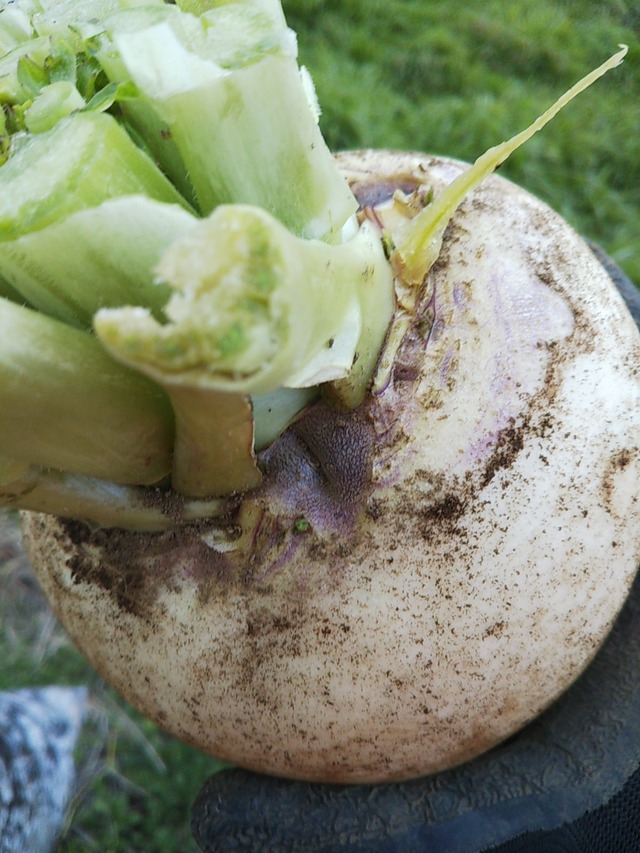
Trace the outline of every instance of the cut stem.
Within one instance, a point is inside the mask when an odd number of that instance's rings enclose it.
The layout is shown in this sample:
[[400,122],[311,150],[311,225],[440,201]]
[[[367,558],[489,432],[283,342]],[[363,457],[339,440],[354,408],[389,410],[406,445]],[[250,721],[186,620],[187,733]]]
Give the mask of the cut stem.
[[261,482],[261,474],[254,459],[254,429],[251,404],[248,398],[239,395],[166,383],[165,388],[172,403],[176,419],[176,437],[173,461],[172,486],[179,494],[200,497],[242,493],[256,487]]
[[207,216],[218,204],[237,203],[253,204],[269,211],[295,233],[304,237],[338,240],[344,224],[358,207],[355,198],[339,172],[319,129],[295,56],[295,38],[271,13],[260,11],[260,5],[240,2],[214,7],[198,18],[167,6],[160,21],[155,10],[124,12],[110,17],[98,55],[108,77],[115,82],[133,81],[141,97],[123,107],[141,127],[164,127],[163,135],[171,141],[166,169],[188,174],[202,213]]
[[[169,322],[162,326],[140,307],[102,310],[95,317],[96,332],[115,356],[162,382],[167,381],[245,395],[265,393],[281,387],[310,387],[346,377],[350,373],[358,348],[371,350],[370,369],[379,349],[394,306],[392,275],[378,235],[368,225],[341,246],[298,238],[262,209],[241,205],[222,205],[166,251],[158,268],[158,276],[175,290],[164,310]],[[370,330],[371,340],[364,340]]]
[[4,455],[28,463],[111,480],[118,483],[152,484],[161,480],[170,472],[174,429],[170,403],[160,388],[145,377],[115,362],[93,336],[4,299],[0,299],[0,446]]
[[[171,294],[170,287],[157,283],[153,271],[163,253],[173,240],[188,233],[198,220],[176,204],[166,204],[141,195],[127,195],[69,215],[50,225],[12,240],[0,241],[0,272],[31,305],[46,314],[80,328],[91,328],[94,313],[101,308],[135,303],[149,308],[157,319],[163,318],[162,308]],[[0,294],[4,288],[0,278]]]
[[30,466],[14,463],[14,476],[8,475],[8,465],[3,466],[0,459],[0,507],[21,509],[52,514],[60,517],[80,519],[105,528],[114,527],[142,532],[158,532],[171,529],[178,524],[205,519],[222,519],[229,514],[229,502],[224,500],[189,501],[167,490],[132,486],[118,485],[110,481]]
[[173,474],[174,487],[187,495],[225,494],[254,487],[260,480],[253,456],[253,426],[248,395],[272,392],[284,387],[309,387],[349,376],[360,347],[363,371],[357,373],[349,390],[359,400],[364,396],[393,308],[393,280],[378,237],[367,225],[350,242],[337,246],[296,237],[265,211],[244,205],[224,205],[167,250],[158,268],[159,276],[175,289],[164,310],[169,322],[160,325],[146,309],[132,308],[101,310],[95,317],[95,330],[114,356],[150,376],[166,390],[174,405],[177,427]]

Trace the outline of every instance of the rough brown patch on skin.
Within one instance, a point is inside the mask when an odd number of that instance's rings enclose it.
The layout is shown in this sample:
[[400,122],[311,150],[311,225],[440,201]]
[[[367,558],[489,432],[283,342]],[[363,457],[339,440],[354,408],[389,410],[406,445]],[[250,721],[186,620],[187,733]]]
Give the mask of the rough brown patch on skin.
[[371,488],[371,475],[373,451],[373,434],[371,424],[361,410],[349,413],[336,412],[321,404],[304,413],[293,427],[293,432],[307,448],[317,463],[325,479],[328,492],[334,498],[358,513]]
[[530,430],[530,419],[526,418],[523,422],[518,425],[512,420],[509,426],[501,430],[495,443],[495,449],[487,461],[480,484],[480,488],[486,487],[493,479],[498,471],[509,468],[522,450],[525,444],[526,435]]
[[[66,519],[61,520],[62,536],[78,545],[68,563],[73,583],[96,585],[108,593],[120,609],[150,623],[158,618],[158,598],[163,589],[175,589],[182,576],[191,574],[206,585],[214,578],[220,579],[229,575],[232,567],[225,556],[207,547],[200,536],[201,528],[196,525],[158,534],[132,533],[128,531],[93,529],[81,522]],[[94,556],[97,550],[100,554],[99,560]]]
[[603,477],[602,491],[605,505],[608,508],[609,512],[613,512],[615,502],[614,498],[615,482],[618,475],[627,469],[637,456],[640,451],[638,447],[631,449],[623,449],[613,455],[610,459],[605,469]]
[[[366,411],[361,409],[347,415],[333,410],[324,403],[319,403],[304,413],[287,433],[261,455],[264,478],[263,485],[254,495],[264,510],[263,526],[279,525],[284,537],[281,543],[281,553],[290,553],[292,549],[304,552],[312,563],[322,561],[329,544],[344,557],[354,547],[360,536],[359,524],[372,488],[371,476],[374,441],[374,431]],[[277,560],[271,560],[272,570],[265,567],[270,561],[262,559],[260,568],[262,572],[278,570]],[[262,542],[265,534],[259,531]]]

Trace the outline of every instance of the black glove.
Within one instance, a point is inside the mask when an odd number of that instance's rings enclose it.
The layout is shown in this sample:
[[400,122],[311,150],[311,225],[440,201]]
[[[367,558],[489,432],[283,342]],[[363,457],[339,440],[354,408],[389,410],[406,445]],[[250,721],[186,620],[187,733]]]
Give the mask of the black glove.
[[[556,704],[516,736],[481,757],[458,768],[406,783],[350,786],[312,784],[267,777],[237,769],[223,771],[206,781],[192,812],[193,835],[204,853],[239,851],[264,853],[447,853],[636,853],[640,850],[640,575],[612,632],[590,667]],[[620,290],[640,327],[640,294],[622,272],[597,248],[592,247]]]

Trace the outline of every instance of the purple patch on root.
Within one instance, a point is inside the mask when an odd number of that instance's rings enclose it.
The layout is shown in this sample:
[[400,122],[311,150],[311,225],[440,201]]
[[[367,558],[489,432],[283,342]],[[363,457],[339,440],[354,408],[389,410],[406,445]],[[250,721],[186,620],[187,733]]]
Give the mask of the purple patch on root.
[[365,414],[360,412],[339,413],[320,403],[304,413],[291,429],[261,455],[260,461],[265,473],[265,483],[258,494],[278,517],[290,518],[292,523],[301,516],[320,534],[347,533],[353,529],[370,493],[373,450],[373,430]]

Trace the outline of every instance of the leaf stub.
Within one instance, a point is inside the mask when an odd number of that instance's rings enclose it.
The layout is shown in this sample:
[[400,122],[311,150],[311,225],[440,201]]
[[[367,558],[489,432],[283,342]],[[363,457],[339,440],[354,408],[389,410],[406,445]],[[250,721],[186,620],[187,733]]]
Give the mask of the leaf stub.
[[456,210],[474,188],[506,161],[508,157],[548,123],[574,98],[623,61],[628,51],[627,45],[620,45],[620,50],[599,66],[583,77],[558,99],[527,128],[506,141],[490,148],[478,158],[470,168],[456,178],[446,187],[417,215],[409,217],[392,232],[391,241],[394,247],[390,259],[396,278],[397,308],[374,382],[374,391],[379,391],[388,384],[395,357],[409,326],[422,284],[439,255],[445,230]]

